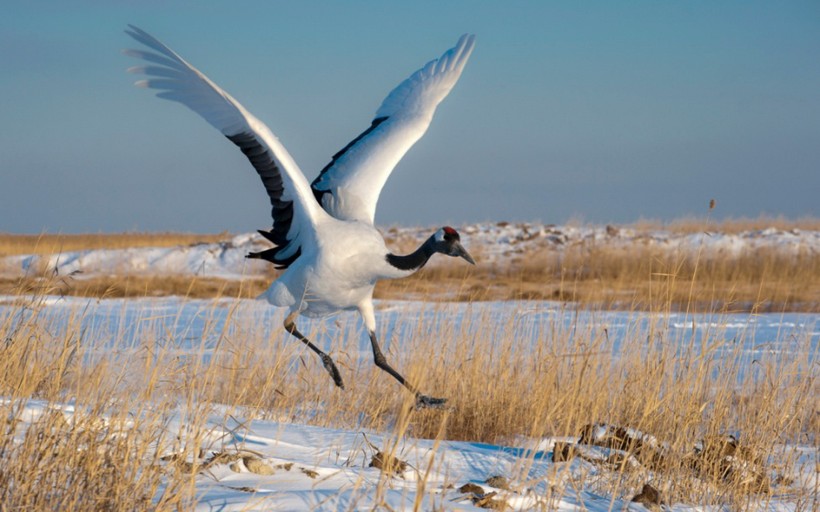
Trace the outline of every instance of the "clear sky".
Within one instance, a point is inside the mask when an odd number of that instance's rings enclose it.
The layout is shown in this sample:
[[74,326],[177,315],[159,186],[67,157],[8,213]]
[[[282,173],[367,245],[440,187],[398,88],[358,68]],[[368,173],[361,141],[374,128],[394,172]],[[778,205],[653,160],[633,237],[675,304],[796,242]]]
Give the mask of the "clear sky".
[[413,71],[454,44],[463,32],[477,33],[477,47],[458,85],[439,108],[429,131],[396,168],[382,194],[376,216],[378,225],[439,225],[478,221],[525,220],[560,223],[572,218],[593,222],[629,222],[640,218],[667,219],[707,212],[709,198],[717,198],[717,216],[820,216],[820,2],[694,1],[679,2],[417,1],[412,2],[266,1],[201,2],[127,1],[39,2],[10,0],[2,5],[0,32],[0,232],[101,232],[130,230],[249,231],[270,226],[269,203],[256,174],[238,150],[193,112],[130,85],[136,78],[123,71],[137,62],[119,51],[136,45],[122,30],[131,22],[164,41],[233,95],[277,134],[311,181],[337,150],[368,126],[384,96]]

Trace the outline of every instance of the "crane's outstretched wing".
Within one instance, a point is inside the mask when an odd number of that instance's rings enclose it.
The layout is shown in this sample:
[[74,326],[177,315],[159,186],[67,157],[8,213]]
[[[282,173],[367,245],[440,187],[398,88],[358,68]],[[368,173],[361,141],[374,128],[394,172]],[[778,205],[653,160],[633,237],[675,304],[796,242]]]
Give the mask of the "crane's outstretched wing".
[[198,114],[240,148],[257,171],[269,196],[272,208],[273,227],[270,232],[260,232],[277,246],[272,249],[252,255],[271,261],[281,268],[289,266],[304,250],[315,245],[314,226],[325,213],[316,203],[306,179],[287,151],[266,125],[253,116],[236,100],[160,41],[137,27],[130,25],[127,34],[153,51],[125,50],[125,54],[148,61],[148,65],[129,68],[128,72],[148,75],[148,79],[137,81],[136,86],[160,90],[158,97],[181,103]]
[[474,35],[463,35],[454,47],[448,50],[439,58],[429,62],[390,92],[376,113],[371,126],[336,154],[311,185],[315,197],[326,211],[337,218],[345,220],[356,220],[373,224],[378,198],[385,182],[396,165],[413,144],[423,136],[427,129],[437,106],[448,94],[458,80],[474,47],[475,39]]

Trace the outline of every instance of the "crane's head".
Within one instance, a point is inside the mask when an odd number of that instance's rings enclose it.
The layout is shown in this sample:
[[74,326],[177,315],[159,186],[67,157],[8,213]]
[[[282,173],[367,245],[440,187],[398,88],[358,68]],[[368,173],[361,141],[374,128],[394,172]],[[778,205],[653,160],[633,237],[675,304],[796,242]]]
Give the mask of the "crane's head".
[[475,262],[473,259],[462,245],[460,241],[460,235],[456,230],[449,226],[445,226],[438,230],[433,236],[436,251],[453,257],[461,257],[475,266]]

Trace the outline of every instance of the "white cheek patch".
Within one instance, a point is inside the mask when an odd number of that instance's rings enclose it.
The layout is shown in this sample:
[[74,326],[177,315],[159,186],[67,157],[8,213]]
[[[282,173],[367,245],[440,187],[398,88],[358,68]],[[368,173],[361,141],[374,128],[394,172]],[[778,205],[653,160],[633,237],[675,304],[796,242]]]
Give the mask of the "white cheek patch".
[[445,239],[445,233],[444,229],[439,229],[435,234],[435,241],[439,242],[443,242]]

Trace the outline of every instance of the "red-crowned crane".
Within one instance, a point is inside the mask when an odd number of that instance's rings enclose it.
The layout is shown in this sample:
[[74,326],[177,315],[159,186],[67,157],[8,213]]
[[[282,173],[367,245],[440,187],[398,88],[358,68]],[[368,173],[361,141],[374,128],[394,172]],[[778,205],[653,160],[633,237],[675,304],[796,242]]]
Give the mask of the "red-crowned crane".
[[125,54],[148,61],[146,65],[129,68],[129,72],[147,75],[148,79],[137,81],[135,85],[159,90],[158,97],[181,103],[198,114],[241,149],[260,176],[272,204],[273,228],[260,232],[275,247],[248,256],[269,261],[284,271],[262,296],[274,305],[288,308],[284,323],[285,329],[317,354],[338,387],[344,388],[343,380],[332,358],[297,330],[297,316],[322,317],[346,310],[358,310],[369,334],[375,363],[413,393],[418,406],[438,406],[447,400],[422,394],[386,361],[377,340],[372,294],[377,280],[407,277],[423,267],[433,254],[440,253],[476,263],[461,244],[459,234],[451,227],[442,227],[410,255],[392,254],[374,225],[374,216],[380,191],[398,161],[427,130],[437,106],[448,94],[458,80],[474,48],[474,35],[465,35],[439,58],[429,62],[393,89],[382,103],[369,127],[335,155],[310,185],[285,148],[269,129],[231,96],[163,43],[137,27],[130,25],[126,33],[152,51],[126,49]]

